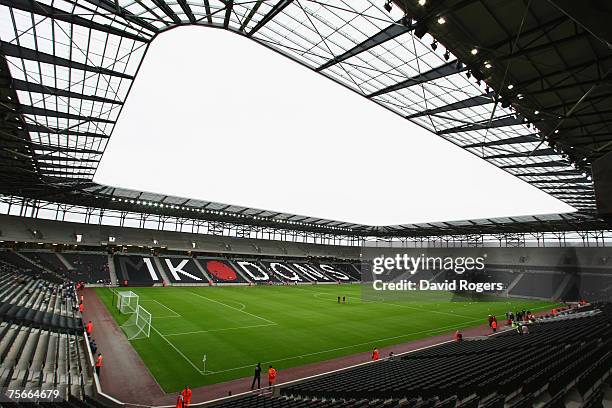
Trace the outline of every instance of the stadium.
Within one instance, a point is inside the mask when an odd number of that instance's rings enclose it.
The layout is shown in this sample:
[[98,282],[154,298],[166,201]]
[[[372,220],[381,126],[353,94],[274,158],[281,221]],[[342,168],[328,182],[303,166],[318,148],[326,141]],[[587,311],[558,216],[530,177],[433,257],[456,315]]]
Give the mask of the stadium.
[[601,0],[0,0],[0,406],[88,408],[143,407],[362,407],[477,408],[612,407],[612,3]]

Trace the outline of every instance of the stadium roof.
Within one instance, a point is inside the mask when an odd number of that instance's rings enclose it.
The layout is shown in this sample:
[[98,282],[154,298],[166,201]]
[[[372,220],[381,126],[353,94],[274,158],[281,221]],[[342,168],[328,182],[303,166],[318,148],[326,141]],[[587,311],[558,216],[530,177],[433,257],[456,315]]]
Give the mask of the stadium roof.
[[[611,33],[605,23],[610,6],[597,1],[601,8],[575,6],[565,0],[543,2],[464,0],[435,1],[409,0],[388,3],[382,0],[272,0],[174,0],[0,0],[0,89],[1,109],[0,193],[35,199],[110,208],[147,206],[142,211],[173,213],[180,210],[185,217],[221,218],[229,221],[332,232],[383,235],[411,235],[451,233],[598,229],[606,226],[595,214],[594,190],[590,174],[591,163],[612,149],[611,73],[612,69]],[[93,183],[93,176],[150,42],[162,31],[188,24],[224,28],[273,49],[456,144],[577,208],[578,214],[383,227],[365,226],[114,188]]]

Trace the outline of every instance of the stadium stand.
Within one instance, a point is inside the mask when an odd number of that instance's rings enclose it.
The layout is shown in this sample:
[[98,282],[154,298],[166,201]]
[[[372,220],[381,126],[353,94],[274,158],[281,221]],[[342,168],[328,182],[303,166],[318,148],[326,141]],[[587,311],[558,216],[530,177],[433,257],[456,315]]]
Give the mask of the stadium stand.
[[305,283],[310,281],[301,276],[292,268],[285,262],[274,260],[272,261],[261,261],[260,263],[270,275],[276,276],[279,279],[285,282],[292,283]]
[[161,265],[166,275],[172,283],[180,283],[203,284],[208,283],[208,277],[204,276],[203,272],[199,267],[196,260],[193,258],[164,256],[158,258]]
[[[82,235],[81,246],[98,247],[112,236],[116,238],[116,245],[150,246],[154,239],[171,250],[182,251],[191,251],[195,242],[198,252],[204,253],[225,254],[240,254],[257,256],[304,257],[329,257],[349,259],[359,259],[359,247],[351,246],[327,245],[294,242],[268,241],[260,239],[248,239],[209,235],[203,234],[191,235],[187,239],[183,233],[171,231],[162,231],[139,228],[128,228],[106,225],[102,228],[96,225],[90,225],[77,222],[57,221],[45,219],[26,218],[15,216],[0,214],[0,221],[3,236],[11,236],[15,241],[37,243],[42,241],[52,243],[74,242],[74,235],[75,231]],[[44,239],[31,236],[31,230],[36,230]]]
[[335,281],[342,282],[348,282],[355,281],[361,279],[354,279],[350,273],[345,272],[335,264],[327,263],[318,263],[317,267],[323,272],[330,278]]
[[141,255],[120,255],[116,254],[113,259],[120,283],[124,284],[138,286],[151,286],[156,283],[162,283],[160,270],[156,266],[153,257]]
[[337,263],[333,265],[339,270],[350,276],[351,280],[356,281],[360,281],[361,279],[361,271],[359,268],[359,266],[353,263]]
[[68,277],[74,281],[83,281],[89,283],[94,283],[98,284],[110,282],[108,260],[107,254],[103,253],[75,252],[66,252],[55,254],[59,257],[63,257],[70,265],[73,269],[68,272]]
[[60,282],[61,280],[56,274],[49,270],[44,269],[43,267],[34,263],[30,260],[19,253],[8,250],[0,250],[0,266],[4,266],[5,270],[10,270],[21,274],[33,276],[41,276],[53,281]]
[[29,259],[34,263],[40,265],[46,269],[50,270],[58,274],[65,275],[67,276],[69,274],[69,270],[67,266],[63,263],[61,261],[54,252],[24,251],[19,251],[22,255]]
[[215,283],[247,283],[247,281],[230,262],[222,258],[216,258],[198,257],[196,261],[200,262],[204,269]]
[[566,274],[558,272],[541,272],[539,273],[526,273],[518,282],[511,291],[512,296],[513,295],[524,297],[531,297],[552,298],[559,289],[566,276]]
[[39,328],[60,330],[75,333],[82,330],[81,320],[77,312],[76,304],[70,294],[69,284],[63,284],[51,283],[45,280],[8,273],[2,273],[2,291],[0,301],[0,315],[4,322],[10,322]]
[[612,274],[607,273],[587,273],[579,274],[579,283],[580,287],[579,291],[581,296],[588,299],[592,299],[598,301],[602,301],[609,300],[609,295],[612,290]]
[[45,269],[72,281],[81,281],[94,284],[98,284],[109,283],[109,274],[106,254],[74,251],[65,253],[36,251],[27,250],[18,252],[35,264],[39,265]]
[[330,283],[336,280],[328,276],[325,272],[321,270],[311,263],[293,261],[289,263],[291,267],[295,269],[298,273],[306,279],[315,282],[326,283]]
[[284,283],[287,279],[280,274],[274,272],[266,268],[255,259],[234,259],[232,262],[242,274],[244,276],[250,281],[254,283]]
[[2,319],[0,326],[0,389],[39,390],[58,390],[60,398],[65,399],[70,395],[79,399],[92,394],[93,380],[87,356],[82,322],[78,311],[73,283],[61,283],[51,282],[36,276],[23,274],[19,265],[11,271],[3,270],[0,274],[0,315]]

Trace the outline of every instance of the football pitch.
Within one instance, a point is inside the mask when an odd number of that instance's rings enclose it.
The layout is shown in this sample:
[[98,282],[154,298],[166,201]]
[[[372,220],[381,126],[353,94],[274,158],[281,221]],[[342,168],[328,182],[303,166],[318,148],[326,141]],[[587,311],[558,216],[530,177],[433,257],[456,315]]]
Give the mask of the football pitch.
[[[506,311],[521,309],[536,311],[554,307],[553,303],[545,301],[512,299],[490,302],[451,302],[430,296],[419,301],[401,302],[361,301],[361,285],[301,285],[297,286],[262,286],[129,288],[140,296],[140,304],[152,314],[152,326],[149,338],[134,340],[131,343],[161,387],[167,392],[177,391],[187,384],[194,387],[226,381],[252,375],[254,365],[259,361],[265,366],[272,363],[282,374],[283,369],[406,342],[484,323],[488,314],[503,316]],[[119,325],[130,317],[118,311],[113,304],[114,291],[107,288],[97,288],[97,293]],[[347,296],[347,304],[337,304],[337,296]]]

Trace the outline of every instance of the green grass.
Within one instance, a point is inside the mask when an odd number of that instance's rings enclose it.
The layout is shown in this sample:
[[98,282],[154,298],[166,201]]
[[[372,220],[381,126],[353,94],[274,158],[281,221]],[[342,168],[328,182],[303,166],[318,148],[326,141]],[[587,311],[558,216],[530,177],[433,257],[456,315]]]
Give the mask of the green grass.
[[[134,347],[165,392],[175,392],[187,384],[195,387],[250,376],[256,362],[271,363],[281,371],[287,368],[410,341],[484,323],[488,314],[503,315],[506,311],[521,308],[539,311],[553,306],[550,302],[527,300],[516,300],[488,302],[449,302],[428,294],[426,298],[409,302],[360,302],[361,285],[304,285],[297,287],[292,286],[132,288],[140,297],[140,304],[154,316],[150,338],[131,341]],[[98,288],[97,292],[117,322],[122,323],[129,317],[119,313],[113,305],[113,292],[109,289]],[[349,296],[349,303],[337,305],[336,299],[339,294]],[[202,372],[202,356],[207,355],[206,372]]]

